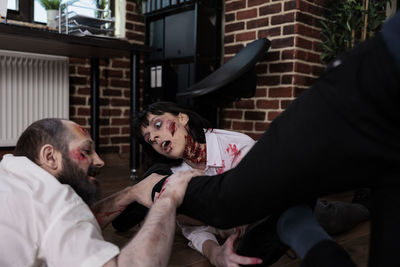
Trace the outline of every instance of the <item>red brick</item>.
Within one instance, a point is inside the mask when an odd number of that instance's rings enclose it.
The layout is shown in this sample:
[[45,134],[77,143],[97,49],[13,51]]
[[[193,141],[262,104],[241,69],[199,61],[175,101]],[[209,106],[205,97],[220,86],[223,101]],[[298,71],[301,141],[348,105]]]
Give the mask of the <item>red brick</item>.
[[225,46],[225,54],[236,54],[241,50],[243,49],[243,45],[239,44],[231,46]]
[[141,41],[139,42],[144,42],[144,35],[140,34],[139,34],[136,32],[128,32],[127,30],[126,35],[127,39],[131,41],[132,40]]
[[128,134],[129,136],[130,132],[130,127],[123,127],[121,130],[121,134],[125,135]]
[[127,21],[131,21],[136,22],[144,23],[144,17],[143,15],[128,13],[127,11],[126,16]]
[[90,109],[88,108],[78,108],[77,113],[78,116],[86,116],[90,115]]
[[259,76],[257,79],[257,84],[258,86],[267,85],[278,85],[280,81],[280,77],[278,76],[273,76],[269,75],[267,76]]
[[129,11],[133,12],[134,10],[134,3],[131,3],[127,2],[126,5],[126,10]]
[[70,104],[73,105],[86,105],[86,98],[82,97],[76,97],[72,96],[71,98],[70,96]]
[[249,109],[254,109],[254,100],[242,100],[235,102],[235,104],[236,108]]
[[268,65],[266,64],[257,64],[256,67],[256,73],[260,75],[261,74],[265,74],[267,73]]
[[90,94],[91,89],[88,87],[81,87],[77,90],[77,94],[84,95],[85,95],[89,96]]
[[292,72],[293,70],[293,63],[278,63],[274,64],[270,64],[269,67],[270,73],[277,73]]
[[259,12],[259,16],[269,15],[272,14],[276,14],[281,12],[282,7],[281,3],[276,3],[278,4],[267,5],[269,6],[260,7]]
[[309,86],[313,85],[316,79],[312,77],[300,75],[294,75],[294,84],[298,85]]
[[120,152],[123,153],[130,153],[130,145],[121,145],[121,147]]
[[108,72],[105,74],[109,77],[116,78],[122,78],[123,76],[123,71],[119,70],[108,69],[106,72]]
[[112,118],[111,123],[111,125],[117,126],[120,125],[129,125],[130,121],[128,118]]
[[87,118],[83,118],[73,117],[74,118],[69,118],[76,123],[81,126],[86,126],[88,123]]
[[269,100],[264,99],[260,100],[257,100],[256,105],[257,108],[260,109],[278,109],[279,107],[279,101],[277,100]]
[[121,96],[122,94],[120,89],[104,89],[103,92],[103,96]]
[[319,6],[314,5],[306,2],[307,1],[299,1],[299,8],[298,8],[300,11],[310,13],[314,15],[319,16],[324,13],[324,9]]
[[267,89],[263,88],[257,88],[255,94],[254,98],[255,97],[266,97],[267,95]]
[[288,75],[283,75],[282,78],[281,84],[293,84],[294,80],[294,78],[292,74]]
[[125,117],[130,117],[131,113],[130,112],[130,108],[126,109],[125,108],[123,115]]
[[297,36],[296,39],[296,47],[301,47],[299,48],[307,49],[311,50],[312,48],[312,41],[307,40]]
[[130,66],[130,62],[126,60],[117,59],[113,59],[112,62],[112,67],[115,68],[129,68]]
[[253,9],[241,11],[238,11],[236,15],[236,20],[242,20],[249,19],[257,17],[257,9],[255,8]]
[[297,2],[299,1],[293,0],[291,1],[285,2],[284,7],[284,11],[286,11],[298,9],[297,6]]
[[109,105],[110,103],[110,99],[108,98],[100,98],[100,105],[105,106],[105,105]]
[[73,77],[75,76],[71,77],[71,75],[69,78],[70,84],[79,85],[84,85],[88,84],[88,78],[86,77]]
[[284,38],[281,38],[272,40],[271,43],[271,47],[275,49],[291,47],[293,47],[294,43],[294,37],[288,37]]
[[294,59],[294,57],[295,51],[291,49],[292,50],[286,50],[282,51],[282,60]]
[[116,79],[111,79],[111,83],[109,84],[113,87],[117,87],[128,88],[130,87],[130,81],[126,80]]
[[269,24],[269,19],[267,18],[262,18],[260,19],[256,19],[248,21],[246,24],[247,29],[259,28],[263,27],[267,27]]
[[269,28],[265,30],[260,30],[258,34],[258,37],[261,38],[266,38],[270,37],[279,36],[281,35],[281,27],[276,27],[272,28]]
[[272,52],[268,51],[268,52],[263,60],[264,60],[268,62],[275,61],[279,60],[280,52],[278,51],[274,51]]
[[238,23],[226,24],[225,27],[225,33],[227,33],[235,31],[244,30],[245,28],[245,23],[243,22],[236,22]]
[[144,33],[145,32],[145,28],[144,25],[138,24],[134,24],[134,31],[140,32]]
[[320,31],[316,29],[312,28],[302,24],[297,24],[295,28],[295,33],[300,35],[302,36],[314,38],[318,39],[322,36],[320,36]]
[[101,109],[101,116],[120,116],[122,112],[120,109],[115,109],[103,108],[105,109]]
[[288,26],[284,26],[283,29],[283,35],[287,35],[294,34],[295,32],[295,26],[293,25],[286,25]]
[[266,122],[255,122],[255,130],[258,131],[266,131],[269,127],[270,123]]
[[225,23],[230,22],[235,20],[235,13],[228,13],[230,14],[226,14],[225,17]]
[[259,111],[245,111],[245,120],[251,120],[264,121],[265,119],[265,112]]
[[280,112],[275,111],[271,111],[269,112],[268,113],[268,120],[271,121],[272,121],[276,118],[282,113]]
[[237,130],[245,130],[252,131],[253,129],[253,122],[236,121],[232,121],[232,129]]
[[107,125],[106,126],[110,125],[110,119],[108,118],[100,118],[99,120],[99,124],[103,126]]
[[306,14],[302,12],[297,12],[296,15],[296,21],[299,22],[304,23],[304,24],[316,27],[319,27],[318,22],[316,18],[308,14]]
[[263,5],[263,4],[271,2],[268,0],[248,0],[248,7],[250,7],[258,5]]
[[111,138],[111,143],[114,144],[129,143],[130,143],[131,138],[129,136],[123,137],[124,136],[121,136],[117,137],[111,137],[110,140]]
[[254,32],[248,32],[240,33],[236,35],[236,41],[242,41],[255,40],[256,38],[256,32],[252,31]]
[[291,13],[287,14],[281,15],[276,15],[271,18],[271,25],[277,25],[292,22],[296,21],[295,20],[295,13]]
[[128,106],[130,105],[130,101],[126,99],[120,99],[114,98],[112,99],[111,100],[111,105],[114,106]]
[[312,74],[312,67],[311,65],[298,62],[295,62],[294,69],[295,72],[298,72],[306,74]]
[[115,127],[100,127],[100,134],[103,135],[115,135],[120,134],[120,132],[119,128]]
[[292,91],[292,87],[280,87],[276,88],[270,88],[268,93],[268,97],[274,98],[285,97],[291,97],[293,96]]
[[99,149],[99,153],[105,153],[103,154],[110,153],[118,153],[119,151],[119,147],[117,146],[100,146]]
[[227,44],[233,43],[235,41],[233,33],[232,35],[225,35],[224,38],[224,43]]
[[223,118],[230,119],[242,119],[243,117],[243,111],[239,110],[224,110],[222,114]]
[[246,7],[246,1],[240,0],[238,1],[234,1],[225,5],[225,10],[226,14],[228,12],[242,9]]
[[134,24],[127,22],[125,24],[125,28],[128,30],[134,30]]

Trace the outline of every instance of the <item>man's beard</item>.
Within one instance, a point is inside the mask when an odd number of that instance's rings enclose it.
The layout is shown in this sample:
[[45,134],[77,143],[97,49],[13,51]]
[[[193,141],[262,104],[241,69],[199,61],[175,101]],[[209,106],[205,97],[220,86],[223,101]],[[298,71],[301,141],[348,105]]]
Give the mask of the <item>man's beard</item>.
[[88,176],[95,176],[99,173],[99,168],[92,165],[89,168],[87,173],[80,169],[75,163],[71,161],[69,157],[63,154],[63,168],[58,176],[58,180],[63,184],[67,184],[71,186],[74,190],[83,200],[86,204],[90,205],[99,200],[101,194],[100,192],[100,188],[97,182],[93,183],[88,179]]

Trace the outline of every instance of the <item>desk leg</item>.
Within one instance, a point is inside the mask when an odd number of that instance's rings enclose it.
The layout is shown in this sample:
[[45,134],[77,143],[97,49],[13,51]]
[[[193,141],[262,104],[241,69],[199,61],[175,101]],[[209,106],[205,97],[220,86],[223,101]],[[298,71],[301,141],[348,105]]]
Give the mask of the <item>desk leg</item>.
[[91,132],[91,136],[94,142],[95,146],[95,149],[98,153],[99,143],[99,59],[97,58],[91,58],[91,98],[90,102],[91,116],[90,120],[91,128],[90,126]]
[[130,56],[130,114],[131,112],[130,121],[130,128],[131,130],[130,147],[131,179],[135,180],[137,177],[137,173],[139,154],[139,148],[134,138],[133,137],[134,133],[133,133],[135,114],[138,110],[139,98],[139,56],[137,52],[132,52]]

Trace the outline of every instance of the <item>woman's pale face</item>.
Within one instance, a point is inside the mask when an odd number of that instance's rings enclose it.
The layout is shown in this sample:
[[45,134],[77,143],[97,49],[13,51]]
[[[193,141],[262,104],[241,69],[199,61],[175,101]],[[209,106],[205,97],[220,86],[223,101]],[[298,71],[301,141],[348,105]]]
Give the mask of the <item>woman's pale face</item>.
[[166,157],[175,159],[182,158],[186,143],[186,137],[188,136],[188,132],[186,128],[189,119],[186,114],[180,113],[177,116],[170,113],[165,113],[161,115],[148,114],[148,118],[149,122],[149,126],[141,128],[142,133],[144,140],[148,143],[160,154]]

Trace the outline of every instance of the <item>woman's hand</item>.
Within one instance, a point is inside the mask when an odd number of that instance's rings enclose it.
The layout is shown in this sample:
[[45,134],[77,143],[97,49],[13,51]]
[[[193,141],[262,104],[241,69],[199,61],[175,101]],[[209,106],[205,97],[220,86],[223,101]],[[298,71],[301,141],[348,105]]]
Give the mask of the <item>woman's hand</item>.
[[209,259],[212,264],[218,267],[238,267],[241,265],[251,265],[258,264],[262,263],[262,260],[258,258],[241,256],[234,252],[234,244],[240,234],[240,231],[237,231],[231,235],[225,242],[221,247],[213,241],[209,240],[204,243],[203,248],[203,252]]

